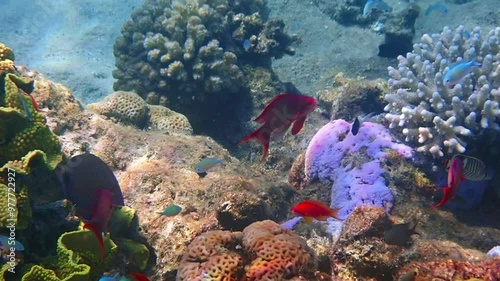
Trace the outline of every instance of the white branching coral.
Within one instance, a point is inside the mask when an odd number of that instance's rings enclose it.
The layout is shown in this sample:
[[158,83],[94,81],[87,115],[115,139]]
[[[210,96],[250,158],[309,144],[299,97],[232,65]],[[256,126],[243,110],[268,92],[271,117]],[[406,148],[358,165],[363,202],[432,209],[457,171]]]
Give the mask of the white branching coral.
[[[455,31],[448,27],[444,27],[442,34],[422,35],[421,42],[414,45],[414,50],[405,57],[398,56],[398,68],[388,67],[390,79],[388,81],[391,92],[385,95],[385,99],[388,103],[385,108],[386,113],[385,117],[390,123],[390,128],[401,128],[407,142],[418,142],[418,151],[431,154],[436,158],[443,157],[445,153],[464,153],[467,145],[466,140],[470,138],[481,138],[485,130],[492,130],[500,134],[500,110],[499,106],[500,98],[500,26],[492,30],[485,35],[478,26],[468,34],[463,26],[459,26]],[[451,87],[444,84],[443,78],[453,63],[462,61],[467,62],[472,60],[481,63],[481,67],[472,67],[470,72],[457,84]]]

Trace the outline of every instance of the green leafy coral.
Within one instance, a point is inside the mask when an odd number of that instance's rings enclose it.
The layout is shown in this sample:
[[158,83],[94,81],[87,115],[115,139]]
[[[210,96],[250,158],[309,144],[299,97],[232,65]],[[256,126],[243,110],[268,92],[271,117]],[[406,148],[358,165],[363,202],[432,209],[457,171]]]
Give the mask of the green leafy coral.
[[107,250],[104,260],[100,260],[100,249],[95,238],[93,233],[89,231],[79,230],[77,231],[67,232],[61,235],[58,241],[57,248],[57,255],[51,259],[47,259],[44,265],[35,265],[31,267],[27,273],[23,276],[22,281],[48,280],[52,281],[77,281],[96,280],[109,266],[115,256],[117,251],[117,247],[111,239],[104,239],[105,247]]

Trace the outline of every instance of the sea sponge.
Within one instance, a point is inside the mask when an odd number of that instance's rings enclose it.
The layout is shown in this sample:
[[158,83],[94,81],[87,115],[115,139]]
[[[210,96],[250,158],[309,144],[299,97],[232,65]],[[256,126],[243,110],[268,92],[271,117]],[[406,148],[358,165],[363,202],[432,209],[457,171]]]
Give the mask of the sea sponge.
[[181,114],[171,110],[166,107],[159,105],[150,105],[149,110],[150,116],[148,124],[151,129],[158,130],[164,130],[168,132],[179,132],[188,134],[192,134],[193,130],[188,120],[185,116]]
[[[309,181],[318,180],[332,182],[331,193],[331,208],[342,207],[339,213],[341,219],[351,214],[357,205],[372,205],[380,207],[389,212],[394,204],[394,197],[386,182],[384,175],[385,171],[381,165],[382,160],[386,158],[389,150],[395,150],[402,157],[409,159],[414,155],[413,150],[408,146],[398,143],[385,127],[377,123],[365,122],[361,124],[357,136],[351,133],[351,124],[343,119],[338,119],[330,122],[320,129],[310,141],[305,156],[305,173]],[[329,226],[335,227],[332,221]]]
[[99,102],[87,105],[89,109],[99,114],[116,118],[125,124],[134,125],[140,128],[144,127],[147,122],[149,108],[146,102],[139,96],[132,92],[118,91],[109,95]]

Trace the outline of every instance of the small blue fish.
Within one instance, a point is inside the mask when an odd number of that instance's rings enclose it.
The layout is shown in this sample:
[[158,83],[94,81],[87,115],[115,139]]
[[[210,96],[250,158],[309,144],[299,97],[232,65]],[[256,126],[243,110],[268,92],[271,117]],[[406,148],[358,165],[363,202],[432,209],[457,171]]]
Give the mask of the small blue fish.
[[214,158],[206,157],[199,162],[195,169],[195,172],[201,177],[205,177],[207,174],[208,170],[214,167],[215,166],[223,163],[223,161],[217,158]]
[[246,50],[244,51],[248,51],[251,45],[250,41],[248,40],[250,39],[245,39],[243,43],[243,48]]
[[26,112],[28,120],[31,121],[33,121],[32,115],[24,99],[22,94],[19,91],[18,93],[19,97],[24,110]]
[[182,210],[182,209],[180,206],[173,204],[169,206],[165,209],[165,210],[161,212],[156,212],[164,216],[171,217],[178,215]]
[[300,27],[299,21],[298,20],[294,20],[294,26],[295,30],[298,30]]
[[450,87],[451,86],[455,85],[461,82],[463,78],[471,72],[471,68],[474,66],[480,67],[482,63],[476,62],[474,58],[472,61],[466,62],[460,61],[462,62],[457,62],[453,64],[448,67],[448,70],[444,76],[443,81],[444,84]]
[[471,35],[469,31],[465,30],[464,33],[464,38],[468,40],[469,38],[470,40]]
[[385,2],[381,0],[368,0],[365,5],[363,11],[363,16],[368,16],[372,11],[373,10],[380,10],[386,12],[392,12],[392,8]]
[[2,235],[0,235],[0,248],[5,249],[7,249],[4,251],[10,251],[10,248],[15,248],[15,251],[24,251],[24,246],[19,242],[17,240],[11,239],[9,237]]
[[431,12],[435,10],[436,11],[440,11],[443,15],[448,13],[448,9],[444,4],[440,3],[437,3],[429,5],[424,14],[426,16],[430,15]]
[[108,275],[104,275],[98,280],[101,281],[116,281],[121,280],[120,277],[121,277],[119,272],[118,272],[113,276]]

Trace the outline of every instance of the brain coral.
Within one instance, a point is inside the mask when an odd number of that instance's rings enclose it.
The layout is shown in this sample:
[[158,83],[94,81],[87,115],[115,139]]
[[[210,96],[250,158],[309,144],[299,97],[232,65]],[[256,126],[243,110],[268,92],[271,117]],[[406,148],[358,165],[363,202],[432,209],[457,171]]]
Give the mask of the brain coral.
[[155,130],[192,134],[193,130],[187,118],[181,114],[159,105],[148,105],[140,96],[133,92],[117,91],[98,103],[89,104],[88,108],[96,113],[117,119],[125,124],[133,125],[142,128],[147,128]]
[[171,110],[166,107],[159,105],[149,105],[150,110],[149,127],[153,129],[170,132],[181,132],[189,134],[192,134],[193,130],[190,124],[188,119],[183,115]]
[[[238,1],[218,0],[214,1],[198,0],[188,0],[184,2],[177,2],[154,0],[147,0],[143,7],[134,12],[131,20],[125,23],[122,29],[122,36],[117,39],[114,48],[117,69],[112,74],[117,80],[114,86],[115,90],[137,91],[148,103],[155,104],[160,103],[181,112],[180,107],[185,107],[224,95],[229,95],[237,92],[244,86],[242,73],[238,60],[247,56],[248,60],[255,63],[259,58],[269,64],[271,56],[280,57],[285,53],[293,54],[293,50],[288,45],[293,41],[284,32],[284,23],[274,20],[266,22],[260,18],[263,11],[265,17],[265,2],[261,0],[246,0]],[[246,51],[242,42],[247,39],[252,43]]]
[[138,95],[132,92],[118,91],[110,95],[100,102],[88,105],[88,108],[97,113],[110,117],[114,117],[127,124],[131,124],[142,128],[146,124],[149,110],[147,103]]
[[305,275],[310,277],[316,266],[316,256],[303,239],[291,231],[284,228],[272,221],[268,220],[254,223],[245,228],[242,232],[216,231],[209,231],[194,239],[186,250],[180,263],[176,280],[180,281],[187,280],[191,281],[202,280],[251,280],[255,281],[288,280]]
[[[400,128],[408,142],[412,141],[417,143],[418,151],[431,154],[436,158],[442,157],[446,153],[464,153],[468,142],[480,142],[484,145],[487,139],[499,135],[500,110],[499,106],[500,96],[500,26],[485,33],[478,27],[474,28],[468,38],[464,27],[460,26],[454,31],[446,26],[441,34],[423,35],[420,43],[414,44],[414,50],[405,57],[398,56],[399,64],[397,69],[392,67],[388,68],[390,78],[388,82],[392,92],[385,95],[385,99],[388,103],[384,110],[388,112],[385,117],[390,121],[390,128]],[[449,87],[443,83],[443,77],[454,62],[466,62],[472,60],[481,63],[481,67],[472,67],[470,73],[456,85]]]

